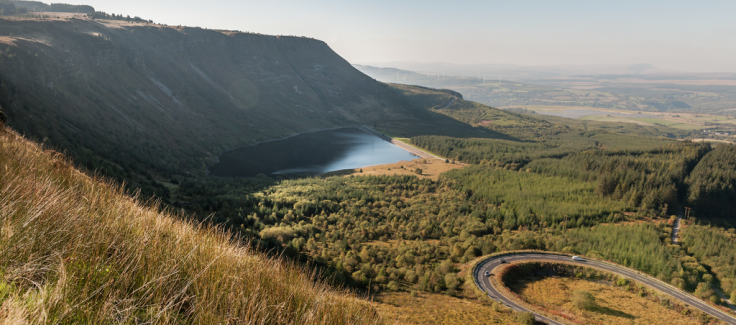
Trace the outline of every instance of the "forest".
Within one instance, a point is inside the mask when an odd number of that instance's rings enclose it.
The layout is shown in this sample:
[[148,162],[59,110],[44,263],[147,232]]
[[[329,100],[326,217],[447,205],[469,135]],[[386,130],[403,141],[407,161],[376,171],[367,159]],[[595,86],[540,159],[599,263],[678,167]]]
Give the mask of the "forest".
[[[726,229],[703,225],[690,225],[684,229],[682,235],[683,249],[694,256],[693,257],[709,268],[716,278],[707,278],[711,282],[719,282],[726,296],[732,299],[736,298],[736,264],[734,259],[736,258],[736,230],[733,228]],[[692,278],[695,274],[685,275]]]
[[700,218],[712,219],[716,222],[720,222],[730,228],[735,227],[736,223],[733,219],[736,208],[736,165],[736,146],[723,144],[717,146],[702,159],[691,173],[688,182],[690,189],[688,200]]
[[[264,176],[256,178],[207,178],[183,181],[178,190],[181,197],[194,203],[186,208],[202,219],[227,226],[265,250],[274,250],[320,267],[337,282],[360,287],[371,285],[373,290],[421,290],[455,295],[462,281],[454,272],[457,265],[494,252],[525,249],[534,249],[575,253],[602,258],[646,272],[693,292],[708,272],[701,272],[702,266],[677,246],[669,245],[670,215],[677,213],[678,198],[687,196],[686,176],[709,150],[709,145],[673,142],[665,147],[643,151],[586,151],[559,158],[537,159],[520,168],[486,162],[445,173],[438,181],[407,176],[370,176],[288,179],[274,180]],[[625,221],[644,222],[636,225],[616,225]],[[697,277],[690,277],[694,270],[700,272]]]
[[[262,250],[285,255],[323,270],[324,275],[336,283],[376,291],[423,291],[458,295],[464,280],[456,274],[460,265],[480,256],[497,252],[528,249],[573,253],[604,259],[639,270],[707,299],[718,296],[708,285],[721,274],[704,264],[689,245],[687,250],[670,243],[671,224],[686,202],[694,207],[702,207],[698,203],[720,193],[712,188],[727,189],[733,175],[726,172],[717,175],[709,171],[725,168],[723,156],[733,155],[733,146],[675,141],[666,137],[667,130],[640,128],[600,128],[593,124],[561,124],[509,113],[488,112],[502,118],[517,129],[529,130],[530,137],[466,138],[430,135],[411,137],[411,143],[432,152],[470,165],[444,173],[436,180],[405,176],[369,176],[294,178],[272,179],[262,175],[255,178],[183,178],[173,197],[200,220],[224,226]],[[442,100],[433,99],[429,90],[420,88],[411,100],[441,107]],[[729,217],[712,215],[706,209],[695,208],[691,215],[727,223]],[[706,190],[697,187],[707,183],[712,185]],[[450,93],[436,95],[448,100]]]
[[[418,290],[456,295],[464,279],[456,275],[458,265],[494,252],[530,249],[572,253],[608,260],[645,272],[708,299],[716,293],[702,288],[714,278],[697,260],[678,246],[669,244],[672,221],[661,211],[629,208],[633,212],[626,212],[625,203],[607,198],[608,206],[593,202],[595,187],[585,189],[590,194],[590,204],[583,198],[578,204],[533,206],[538,197],[519,197],[513,192],[502,198],[479,193],[467,194],[462,181],[449,176],[439,181],[423,180],[411,176],[399,177],[380,176],[313,178],[275,182],[263,176],[252,180],[209,178],[207,182],[183,182],[180,189],[182,194],[203,203],[189,208],[206,217],[216,210],[211,220],[228,226],[266,251],[276,251],[322,268],[327,276],[339,283],[360,287],[371,286],[372,291]],[[490,177],[509,177],[514,181],[493,184],[500,194],[520,185],[517,176],[530,174],[494,169]],[[579,211],[565,221],[559,211],[565,208]],[[616,224],[623,221],[636,221],[635,225]],[[567,197],[568,202],[579,197]]]

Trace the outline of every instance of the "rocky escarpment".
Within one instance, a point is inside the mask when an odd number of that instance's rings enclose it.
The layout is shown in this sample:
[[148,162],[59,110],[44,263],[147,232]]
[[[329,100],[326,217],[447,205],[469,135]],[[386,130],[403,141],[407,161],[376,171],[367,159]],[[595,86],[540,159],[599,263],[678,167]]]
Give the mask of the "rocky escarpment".
[[55,20],[0,20],[0,103],[8,117],[8,125],[23,133],[66,151],[82,164],[121,178],[133,171],[141,173],[153,169],[162,174],[197,173],[222,150],[301,131],[350,124],[372,124],[427,118],[427,112],[410,104],[399,94],[355,69],[321,41],[307,38],[270,36],[255,34],[181,27],[168,27],[144,23],[81,19]]

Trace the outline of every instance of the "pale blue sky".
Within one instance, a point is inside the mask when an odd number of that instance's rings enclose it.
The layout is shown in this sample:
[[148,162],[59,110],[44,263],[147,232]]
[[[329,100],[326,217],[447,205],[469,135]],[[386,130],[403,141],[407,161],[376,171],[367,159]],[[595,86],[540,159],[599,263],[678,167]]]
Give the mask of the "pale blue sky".
[[66,0],[72,3],[93,5],[98,11],[142,17],[162,23],[312,37],[326,41],[334,50],[351,62],[410,61],[464,63],[508,63],[526,65],[593,64],[617,64],[650,63],[660,68],[693,71],[736,72],[736,1],[540,1],[419,1],[385,0],[363,1],[293,1],[177,0],[133,0],[121,1],[99,0]]

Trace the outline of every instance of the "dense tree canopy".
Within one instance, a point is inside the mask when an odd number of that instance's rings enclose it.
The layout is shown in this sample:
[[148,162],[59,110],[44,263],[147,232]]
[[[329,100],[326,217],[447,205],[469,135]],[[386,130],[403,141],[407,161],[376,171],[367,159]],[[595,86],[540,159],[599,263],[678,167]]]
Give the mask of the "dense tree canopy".
[[693,215],[702,218],[720,219],[726,222],[731,226],[736,224],[736,189],[736,146],[728,144],[720,144],[702,159],[693,170],[688,180],[690,187],[688,200],[694,207]]

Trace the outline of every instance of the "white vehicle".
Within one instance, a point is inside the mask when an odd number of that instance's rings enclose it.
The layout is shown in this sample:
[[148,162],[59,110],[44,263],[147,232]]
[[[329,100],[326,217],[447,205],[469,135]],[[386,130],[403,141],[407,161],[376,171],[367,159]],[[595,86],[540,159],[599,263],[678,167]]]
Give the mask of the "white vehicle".
[[577,256],[573,256],[572,259],[576,261],[582,261],[583,259],[581,257]]

